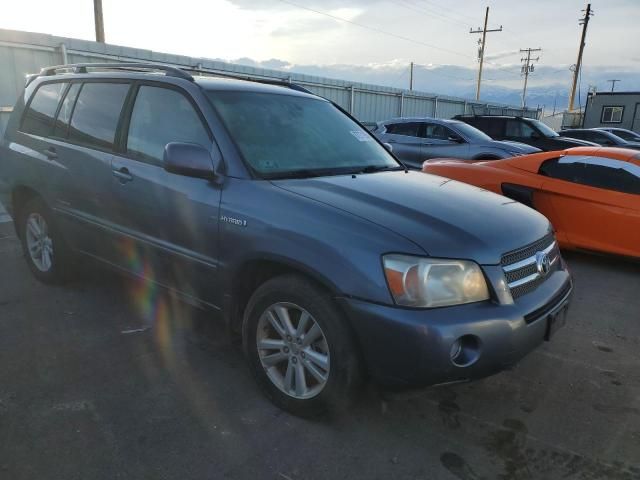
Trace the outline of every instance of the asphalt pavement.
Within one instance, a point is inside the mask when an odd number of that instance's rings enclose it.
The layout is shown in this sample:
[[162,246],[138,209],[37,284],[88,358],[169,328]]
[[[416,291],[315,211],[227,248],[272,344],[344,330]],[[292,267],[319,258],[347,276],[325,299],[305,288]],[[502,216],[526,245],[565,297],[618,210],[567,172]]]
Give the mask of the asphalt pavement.
[[0,479],[263,479],[286,480],[319,479],[636,479],[640,478],[640,264],[577,253],[564,253],[575,277],[575,295],[566,326],[513,369],[478,382],[399,393],[380,392],[370,387],[351,412],[310,421],[293,417],[276,409],[262,396],[252,378],[238,346],[230,340],[216,315],[189,307],[144,284],[90,267],[69,285],[52,287],[40,284],[30,275],[10,223],[0,224]]

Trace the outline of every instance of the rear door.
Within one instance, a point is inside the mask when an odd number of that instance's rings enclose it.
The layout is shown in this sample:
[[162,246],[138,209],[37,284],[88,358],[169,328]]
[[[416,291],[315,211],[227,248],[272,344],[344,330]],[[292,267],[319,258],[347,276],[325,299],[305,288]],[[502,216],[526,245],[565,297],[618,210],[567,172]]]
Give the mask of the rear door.
[[454,131],[443,125],[435,123],[425,122],[423,125],[422,132],[424,139],[422,146],[422,159],[441,158],[445,157],[452,158],[460,158],[464,159],[469,158],[469,153],[470,149],[469,144]]
[[141,82],[136,86],[131,98],[122,140],[121,152],[114,156],[110,167],[114,222],[118,229],[117,262],[121,267],[137,275],[214,305],[219,305],[218,289],[216,288],[218,248],[218,222],[221,187],[211,181],[168,173],[163,167],[164,147],[171,142],[186,142],[199,144],[209,149],[214,148],[211,133],[199,109],[186,91],[166,84]]
[[[40,86],[23,121],[22,128],[32,132],[37,131],[40,136],[31,138],[33,151],[37,153],[38,165],[42,165],[42,191],[47,201],[59,218],[63,232],[72,246],[82,251],[102,257],[104,253],[104,223],[109,195],[110,173],[110,162],[120,115],[129,86],[126,82],[76,80],[65,83],[46,83]],[[64,97],[55,110],[56,116],[50,113],[54,97]],[[39,101],[40,92],[47,92],[48,102]]]
[[624,255],[640,256],[640,166],[618,160],[601,157],[581,156],[565,156],[560,158],[546,161],[541,165],[540,173],[548,177],[543,183],[543,190],[550,196],[553,207],[570,242],[576,246],[589,249],[612,252]]
[[392,145],[394,154],[403,161],[413,168],[421,168],[423,159],[422,145],[425,141],[422,137],[422,122],[402,122],[400,123],[388,124],[386,127],[387,132],[384,141]]
[[45,201],[55,209],[58,193],[55,180],[62,170],[62,165],[56,161],[55,142],[51,141],[56,115],[61,100],[68,86],[68,82],[55,81],[40,84],[30,98],[16,132],[14,147],[7,152],[16,158],[16,172],[22,173],[22,178],[15,178],[16,182],[33,188],[45,197]]

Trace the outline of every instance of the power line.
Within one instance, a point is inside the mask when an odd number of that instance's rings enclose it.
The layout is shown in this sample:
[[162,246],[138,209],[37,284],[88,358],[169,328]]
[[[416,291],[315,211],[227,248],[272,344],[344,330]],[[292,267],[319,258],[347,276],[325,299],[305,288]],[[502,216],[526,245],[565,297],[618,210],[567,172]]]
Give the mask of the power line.
[[609,79],[611,80],[607,80],[607,82],[611,82],[611,92],[614,92],[615,86],[616,83],[622,81],[619,79]]
[[415,6],[401,3],[397,0],[386,0],[406,9],[416,12],[431,19],[438,20],[466,27],[469,25],[457,20],[442,14],[435,12],[424,10],[420,8],[416,8]]
[[584,16],[580,19],[579,24],[583,26],[580,43],[577,62],[576,61],[574,72],[569,103],[569,111],[573,110],[577,83],[579,78],[585,44],[587,28],[590,18],[594,13],[591,9],[591,4],[587,4]]
[[502,31],[502,26],[498,29],[492,29],[488,30],[487,26],[489,14],[489,8],[487,5],[485,15],[484,26],[481,31],[480,27],[476,30],[470,29],[470,34],[482,33],[482,38],[478,42],[479,46],[478,55],[479,65],[477,85],[476,94],[476,100],[480,100],[480,93],[481,81],[484,58],[486,42],[486,34],[489,32],[495,32]]
[[539,52],[543,49],[539,48],[527,48],[525,49],[520,49],[521,54],[526,52],[526,57],[521,58],[521,61],[526,63],[522,67],[521,71],[524,76],[524,84],[522,98],[522,107],[525,108],[526,106],[526,93],[527,87],[528,77],[534,70],[534,65],[531,63],[539,61],[539,57],[532,59],[530,54],[533,52]]
[[447,9],[449,13],[454,13],[456,16],[463,17],[474,22],[476,21],[475,18],[469,15],[463,14],[454,10],[448,5],[446,6],[439,4],[433,2],[428,0],[422,0],[423,2],[431,5],[436,8],[441,9]]
[[278,1],[295,7],[301,9],[339,21],[346,23],[381,34],[431,48],[467,58],[471,58],[471,56],[463,53],[451,50],[408,37],[391,32],[375,27],[367,25],[347,19],[325,12],[301,5],[288,0],[276,0]]

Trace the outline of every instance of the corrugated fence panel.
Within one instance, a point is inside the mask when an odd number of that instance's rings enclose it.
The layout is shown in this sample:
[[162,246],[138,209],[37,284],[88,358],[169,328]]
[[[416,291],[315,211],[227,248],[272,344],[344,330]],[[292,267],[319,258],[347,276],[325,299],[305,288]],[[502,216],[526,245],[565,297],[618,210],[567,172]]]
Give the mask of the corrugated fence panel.
[[356,90],[353,115],[360,121],[364,123],[374,123],[377,121],[397,116],[399,111],[398,97],[394,95],[389,95],[367,92],[363,92]]
[[402,117],[434,116],[435,110],[435,100],[432,98],[422,98],[411,95],[412,96],[405,96],[403,102],[403,106]]
[[334,102],[344,109],[349,111],[350,107],[350,100],[351,94],[350,90],[346,90],[342,88],[336,87],[338,88],[330,87],[318,86],[312,85],[314,86],[307,86],[306,88],[314,93],[327,99]]
[[437,116],[440,118],[451,118],[457,115],[465,113],[465,103],[458,101],[451,101],[440,99],[438,101]]
[[60,63],[53,48],[33,48],[29,45],[17,46],[17,47],[1,44],[0,45],[0,135],[3,134],[13,106],[16,102],[16,100],[25,83],[27,74],[40,71],[41,66],[52,63]]
[[4,130],[10,110],[24,85],[26,73],[38,73],[42,67],[64,63],[63,49],[67,52],[66,63],[78,63],[131,61],[164,63],[201,70],[204,74],[231,74],[264,79],[276,79],[297,83],[313,92],[334,102],[353,114],[363,123],[368,124],[399,116],[436,116],[442,118],[450,118],[461,113],[497,113],[538,117],[538,111],[530,109],[523,112],[522,108],[506,105],[491,105],[470,101],[465,112],[465,99],[453,97],[439,96],[432,93],[418,92],[315,76],[227,63],[222,61],[177,55],[42,34],[0,29],[0,135]]

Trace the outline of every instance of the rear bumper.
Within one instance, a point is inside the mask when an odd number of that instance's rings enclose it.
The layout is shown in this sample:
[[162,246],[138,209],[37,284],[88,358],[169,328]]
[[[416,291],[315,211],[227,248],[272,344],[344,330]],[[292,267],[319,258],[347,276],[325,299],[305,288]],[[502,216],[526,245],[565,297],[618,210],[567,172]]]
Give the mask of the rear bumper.
[[[573,286],[570,276],[565,269],[556,272],[534,291],[517,299],[513,305],[503,305],[487,302],[429,310],[406,309],[370,303],[365,301],[344,298],[340,300],[349,317],[362,351],[369,374],[375,382],[387,387],[422,386],[477,379],[496,373],[514,364],[546,340],[550,317],[564,316],[571,298]],[[477,338],[477,359],[467,366],[457,366],[451,360],[451,350],[455,341],[464,335]]]

